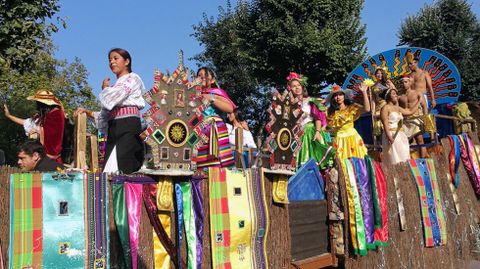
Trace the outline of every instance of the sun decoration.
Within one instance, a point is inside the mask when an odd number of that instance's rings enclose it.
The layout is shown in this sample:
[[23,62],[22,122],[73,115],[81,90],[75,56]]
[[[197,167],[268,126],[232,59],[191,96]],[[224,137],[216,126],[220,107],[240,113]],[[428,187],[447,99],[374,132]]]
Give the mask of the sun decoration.
[[185,136],[185,132],[184,128],[181,127],[183,126],[178,125],[172,126],[170,130],[171,139],[177,143],[181,141]]

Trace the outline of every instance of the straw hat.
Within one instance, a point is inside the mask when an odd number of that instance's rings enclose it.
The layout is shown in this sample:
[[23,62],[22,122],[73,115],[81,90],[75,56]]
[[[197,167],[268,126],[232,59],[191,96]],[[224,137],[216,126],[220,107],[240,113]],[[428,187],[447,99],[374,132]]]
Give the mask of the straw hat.
[[47,105],[57,105],[61,106],[61,102],[57,99],[51,91],[45,90],[40,90],[36,92],[35,95],[27,97],[27,100],[32,100],[37,101],[43,103]]

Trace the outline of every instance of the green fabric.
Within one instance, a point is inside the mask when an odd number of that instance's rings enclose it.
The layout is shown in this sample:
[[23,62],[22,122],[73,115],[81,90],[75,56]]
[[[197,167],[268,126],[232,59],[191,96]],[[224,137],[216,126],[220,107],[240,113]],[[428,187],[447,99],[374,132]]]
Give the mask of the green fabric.
[[364,224],[362,210],[359,193],[357,187],[355,174],[354,169],[349,159],[345,159],[344,162],[348,172],[348,175],[351,186],[351,191],[352,189],[354,203],[355,213],[355,222],[358,246],[358,249],[354,249],[354,253],[363,256],[367,255],[366,238]]
[[[83,173],[69,173],[70,179],[54,179],[59,174],[51,173],[44,173],[42,181],[43,217],[43,268],[62,268],[83,269],[85,266],[84,251],[85,253],[85,224],[84,219],[85,215],[83,189],[84,177]],[[61,215],[60,202],[68,203],[64,210]]]
[[380,201],[378,193],[378,186],[377,188],[375,169],[372,159],[367,155],[366,154],[365,159],[367,168],[370,179],[370,181],[372,184],[373,203],[374,209],[374,227],[377,228],[381,228],[383,224],[382,220],[382,216],[380,206]]
[[310,98],[309,101],[316,105],[319,110],[323,112],[327,110],[327,108],[316,98]]
[[186,239],[187,243],[188,269],[196,268],[196,245],[197,241],[195,229],[195,223],[193,215],[192,203],[191,186],[191,182],[179,182],[182,190],[183,204],[184,220]]
[[117,230],[119,236],[123,251],[124,262],[121,268],[129,269],[132,267],[129,235],[129,231],[128,214],[126,206],[125,189],[124,184],[112,184],[113,204],[114,218]]
[[[297,166],[300,166],[307,162],[310,158],[314,158],[319,165],[320,169],[324,169],[333,166],[334,162],[335,151],[332,147],[327,144],[322,144],[316,140],[314,142],[313,140],[316,130],[315,126],[313,122],[310,122],[305,125],[303,130],[303,134],[300,139],[301,139],[302,147],[298,153],[297,160]],[[328,132],[320,131],[321,136],[325,142],[332,141]]]

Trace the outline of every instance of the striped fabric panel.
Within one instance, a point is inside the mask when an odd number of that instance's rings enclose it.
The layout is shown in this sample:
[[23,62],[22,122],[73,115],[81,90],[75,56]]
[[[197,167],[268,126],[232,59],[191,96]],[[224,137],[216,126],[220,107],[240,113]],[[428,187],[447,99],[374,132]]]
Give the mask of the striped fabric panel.
[[[206,143],[199,148],[197,156],[195,160],[198,168],[209,167],[224,167],[231,166],[234,162],[234,158],[230,146],[228,134],[228,130],[225,124],[221,118],[217,117],[211,117],[207,119],[214,118],[215,122],[218,132],[218,151],[219,149],[218,157],[213,156],[208,154],[210,145]],[[207,124],[207,126],[202,129],[203,134],[207,136],[209,142],[210,140],[210,132],[211,124]]]
[[226,173],[224,168],[211,167],[209,170],[209,182],[210,204],[210,223],[211,240],[212,262],[212,267],[218,269],[228,269],[232,268],[230,257],[230,229],[229,210],[227,196]]
[[9,268],[13,269],[30,267],[35,268],[42,268],[42,252],[43,248],[42,235],[43,213],[42,208],[43,204],[42,197],[42,174],[12,174],[10,180],[10,235],[9,258]]
[[253,268],[268,268],[268,259],[266,251],[266,244],[269,226],[269,220],[267,202],[265,195],[264,178],[263,172],[258,169],[250,169],[249,174],[249,178],[246,179],[250,186],[249,191],[252,202],[252,234],[251,238],[252,244],[252,248]]
[[103,268],[109,268],[109,242],[108,219],[108,189],[107,182],[108,178],[105,173],[87,173],[85,176],[86,183],[84,184],[85,190],[85,230],[87,239],[86,250],[86,268],[92,268],[96,269]]

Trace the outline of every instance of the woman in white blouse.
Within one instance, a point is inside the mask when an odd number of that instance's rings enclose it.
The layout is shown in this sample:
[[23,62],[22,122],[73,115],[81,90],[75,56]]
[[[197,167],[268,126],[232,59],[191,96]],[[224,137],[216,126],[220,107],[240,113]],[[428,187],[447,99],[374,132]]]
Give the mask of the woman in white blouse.
[[239,128],[243,129],[243,147],[252,148],[257,148],[257,147],[254,141],[252,133],[249,131],[248,124],[247,124],[238,108],[235,108],[233,112],[227,114],[228,119],[231,124],[227,123],[227,127],[229,135],[229,140],[231,145],[235,145],[235,131],[238,127]]
[[130,54],[126,50],[119,48],[114,48],[108,54],[110,68],[117,78],[116,82],[110,87],[110,77],[103,80],[100,96],[100,101],[103,109],[99,112],[92,111],[82,108],[78,108],[75,114],[82,113],[86,113],[89,117],[94,118],[98,129],[103,133],[107,134],[104,172],[120,172],[128,174],[139,170],[142,165],[144,155],[143,148],[143,143],[139,136],[141,132],[140,110],[145,107],[145,102],[143,98],[143,93],[145,89],[142,79],[135,73],[131,70],[132,60]]

